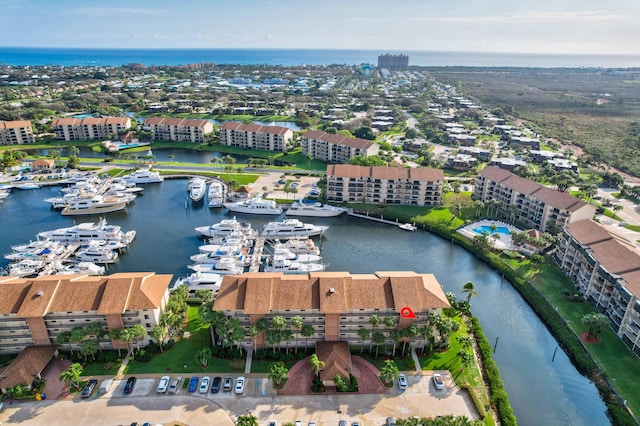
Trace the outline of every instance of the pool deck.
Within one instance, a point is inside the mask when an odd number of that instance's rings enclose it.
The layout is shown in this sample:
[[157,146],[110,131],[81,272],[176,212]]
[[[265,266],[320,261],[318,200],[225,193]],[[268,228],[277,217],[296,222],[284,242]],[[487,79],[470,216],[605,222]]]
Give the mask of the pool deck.
[[[521,232],[522,230],[514,226],[501,221],[493,220],[482,220],[480,221],[474,222],[458,229],[457,232],[466,237],[472,240],[475,236],[480,235],[473,230],[482,226],[495,226],[507,228],[510,231],[517,231]],[[495,233],[500,237],[496,240],[491,239],[491,240],[494,247],[502,250],[512,249],[512,240],[511,235],[498,232]]]

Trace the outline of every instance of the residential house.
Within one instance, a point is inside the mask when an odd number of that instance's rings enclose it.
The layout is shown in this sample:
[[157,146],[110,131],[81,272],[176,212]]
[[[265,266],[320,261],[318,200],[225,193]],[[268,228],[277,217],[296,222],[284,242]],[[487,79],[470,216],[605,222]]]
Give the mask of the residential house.
[[338,164],[336,165],[328,165],[326,170],[327,182],[326,197],[327,201],[340,202],[382,204],[401,204],[405,205],[432,206],[440,205],[442,198],[442,187],[444,180],[444,174],[442,170],[423,168],[409,168],[378,166],[370,167]]
[[213,124],[207,120],[201,119],[162,118],[156,117],[146,118],[144,124],[144,128],[153,133],[153,139],[157,140],[189,142],[196,143],[205,143],[205,136],[213,131]]
[[125,133],[131,126],[131,119],[128,117],[102,117],[98,118],[91,117],[87,118],[59,118],[53,121],[53,129],[57,140],[73,141],[80,140],[104,140],[118,137],[118,135]]
[[346,163],[352,158],[359,155],[368,157],[379,154],[379,145],[371,141],[358,138],[350,138],[342,135],[332,134],[313,130],[315,131],[308,131],[302,136],[301,145],[303,155],[309,154],[314,158],[327,162],[340,163]]
[[551,228],[560,229],[568,223],[592,218],[597,210],[594,206],[568,194],[549,188],[530,180],[522,178],[508,171],[495,167],[487,167],[480,172],[477,178],[472,198],[484,202],[495,200],[500,203],[499,207],[504,214],[512,216],[518,222],[544,232]]

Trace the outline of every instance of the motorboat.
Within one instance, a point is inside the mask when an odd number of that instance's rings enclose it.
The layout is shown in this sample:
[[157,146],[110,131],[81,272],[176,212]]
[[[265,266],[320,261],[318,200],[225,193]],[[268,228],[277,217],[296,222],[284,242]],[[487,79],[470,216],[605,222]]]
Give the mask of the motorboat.
[[212,263],[189,265],[188,268],[196,272],[211,273],[215,273],[223,275],[241,275],[244,271],[244,266],[238,265],[236,259],[233,257],[225,256],[227,257],[221,257],[216,263]]
[[81,223],[72,227],[60,228],[55,230],[40,232],[38,238],[56,241],[77,243],[82,242],[87,242],[93,240],[97,240],[120,241],[128,245],[132,242],[137,232],[133,230],[124,233],[119,225],[108,225],[106,219],[101,219],[98,223],[89,222]]
[[98,195],[82,196],[70,199],[67,204],[63,209],[61,213],[63,216],[76,215],[96,215],[123,210],[136,197],[135,194],[121,194],[119,195]]
[[414,225],[410,223],[405,223],[397,225],[399,228],[405,230],[412,232],[417,230],[417,227]]
[[10,192],[6,190],[0,190],[0,202],[1,202],[7,198],[9,197]]
[[303,237],[301,238],[293,238],[289,239],[283,243],[277,240],[271,246],[275,249],[280,248],[285,248],[292,252],[296,254],[309,254],[318,255],[320,254],[320,250],[318,246],[316,246],[313,240],[307,237]]
[[279,207],[275,201],[264,199],[260,197],[256,197],[236,202],[224,203],[223,206],[232,212],[252,214],[269,215],[280,215],[283,211],[281,207]]
[[25,277],[34,276],[46,266],[47,262],[43,260],[28,259],[13,263],[8,265],[8,272],[10,276],[21,277]]
[[286,216],[298,216],[321,217],[332,217],[339,216],[348,210],[344,208],[333,206],[327,204],[323,204],[314,200],[295,200],[292,204],[286,211]]
[[5,255],[4,258],[14,261],[18,261],[27,259],[48,260],[54,259],[66,250],[65,246],[57,242],[50,241],[47,246],[30,250],[14,251]]
[[53,241],[48,240],[44,239],[46,240],[41,240],[31,241],[28,243],[11,246],[12,252],[26,252],[36,250],[42,250],[48,248],[52,246],[56,246],[60,243]]
[[90,247],[94,247],[98,249],[105,250],[119,251],[126,248],[128,244],[121,240],[90,240],[82,243],[80,248],[82,249]]
[[212,237],[208,239],[208,243],[211,245],[234,244],[238,244],[244,247],[252,247],[255,242],[256,233],[252,231],[250,235],[246,235],[240,232],[235,232],[235,231],[230,234],[225,236],[218,236]]
[[285,239],[299,237],[308,237],[317,236],[323,233],[329,227],[304,223],[297,219],[286,219],[281,222],[270,222],[265,225],[260,233],[262,237],[280,239]]
[[22,183],[14,185],[13,187],[22,190],[26,190],[39,189],[40,187],[40,185],[34,182],[24,182],[26,183]]
[[208,194],[207,192],[208,207],[214,208],[223,206],[224,196],[224,188],[222,183],[218,181],[214,180],[209,183]]
[[255,237],[255,233],[252,229],[250,223],[246,222],[238,222],[235,217],[232,219],[225,219],[213,225],[200,227],[195,228],[196,232],[202,236],[207,237],[227,236],[235,232],[239,232],[251,238]]
[[196,263],[217,263],[222,257],[230,257],[235,259],[236,264],[243,267],[249,266],[251,260],[247,250],[243,250],[241,246],[223,246],[214,252],[202,253],[190,256],[191,260]]
[[310,254],[296,254],[285,248],[275,248],[272,256],[273,258],[277,257],[281,257],[285,259],[302,263],[317,263],[322,261],[322,257],[318,255]]
[[79,274],[95,276],[99,276],[104,275],[105,271],[105,267],[96,264],[92,262],[78,262],[80,263],[66,264],[61,266],[57,271],[58,274]]
[[179,277],[169,288],[170,293],[183,285],[189,287],[189,294],[195,295],[195,291],[200,290],[210,290],[214,295],[219,291],[223,276],[219,273],[207,272],[195,272],[186,277]]
[[317,263],[303,263],[289,260],[279,256],[275,256],[267,261],[264,268],[264,272],[280,272],[294,274],[324,271],[325,265]]
[[164,177],[159,174],[161,173],[151,171],[150,168],[142,168],[136,170],[132,173],[125,176],[123,178],[126,182],[138,184],[155,183],[160,183],[164,181]]
[[190,179],[188,187],[189,195],[190,199],[194,202],[198,202],[202,201],[205,195],[206,189],[206,183],[203,178],[195,177]]
[[106,249],[102,249],[95,247],[90,247],[77,251],[75,254],[76,259],[80,262],[90,262],[98,264],[115,263],[119,257],[118,253],[112,250]]

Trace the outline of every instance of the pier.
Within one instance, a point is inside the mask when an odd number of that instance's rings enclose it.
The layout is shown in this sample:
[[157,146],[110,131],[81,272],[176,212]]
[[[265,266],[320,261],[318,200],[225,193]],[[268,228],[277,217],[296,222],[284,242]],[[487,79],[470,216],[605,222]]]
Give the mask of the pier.
[[378,222],[392,225],[397,226],[403,229],[413,231],[417,229],[415,224],[404,223],[400,223],[397,219],[395,221],[384,219],[383,215],[379,218],[374,216],[365,215],[353,212],[353,210],[348,210],[347,215],[363,219],[370,220]]
[[265,240],[267,240],[263,237],[258,237],[255,243],[250,265],[249,268],[249,272],[258,272],[262,261],[262,256],[264,248]]

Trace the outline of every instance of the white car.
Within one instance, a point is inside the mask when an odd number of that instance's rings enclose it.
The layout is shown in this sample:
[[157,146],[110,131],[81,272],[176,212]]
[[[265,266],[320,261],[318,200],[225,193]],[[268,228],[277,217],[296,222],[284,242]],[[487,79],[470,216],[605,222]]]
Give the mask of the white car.
[[163,376],[161,378],[157,388],[157,393],[164,393],[167,391],[169,384],[170,380],[170,376]]
[[434,387],[439,390],[440,390],[444,389],[445,385],[443,377],[439,374],[438,373],[434,373],[433,378]]
[[237,394],[242,394],[244,393],[245,379],[243,376],[241,376],[236,379],[235,392]]
[[202,395],[203,394],[208,392],[211,380],[212,379],[208,376],[204,376],[201,381],[200,384],[199,391]]
[[397,379],[399,388],[402,390],[406,389],[408,387],[408,383],[407,382],[406,377],[404,374],[400,374]]

